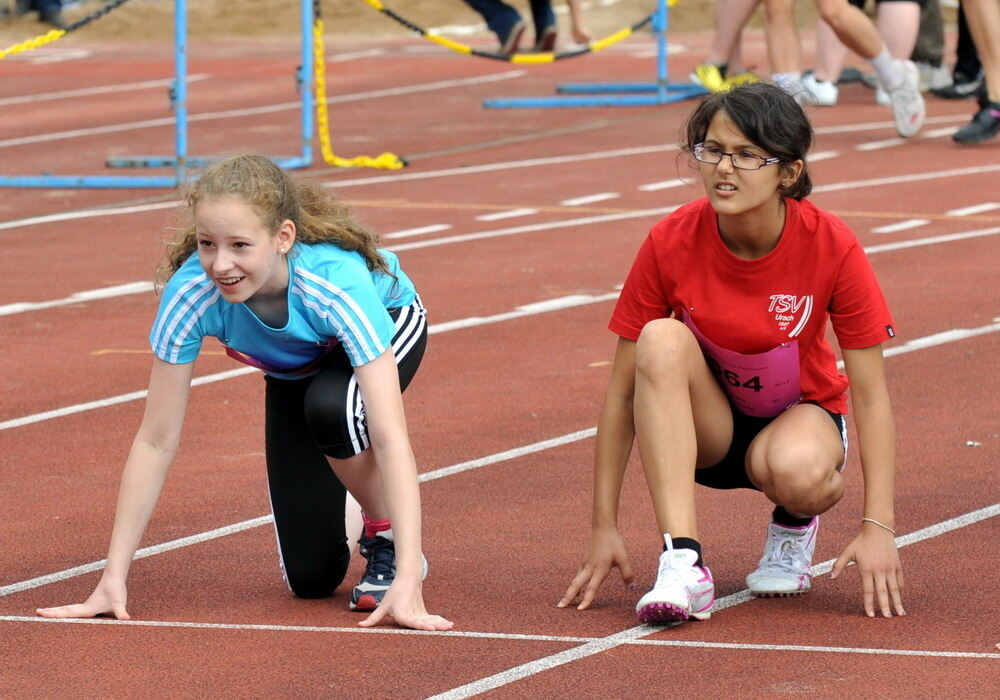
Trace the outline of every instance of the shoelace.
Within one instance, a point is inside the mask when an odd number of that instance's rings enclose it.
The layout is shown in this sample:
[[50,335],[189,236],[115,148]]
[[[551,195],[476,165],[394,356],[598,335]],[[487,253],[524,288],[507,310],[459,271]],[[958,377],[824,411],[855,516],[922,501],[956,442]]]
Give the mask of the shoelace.
[[386,579],[394,577],[395,571],[395,559],[394,542],[378,536],[372,538],[362,537],[360,542],[362,553],[366,558],[368,562],[365,573],[366,577],[373,577],[381,579]]
[[781,542],[777,547],[771,548],[767,555],[761,560],[759,568],[763,570],[777,570],[794,574],[802,574],[808,567],[809,558],[805,550],[802,537],[780,537]]
[[679,584],[686,587],[690,582],[691,576],[689,572],[695,570],[691,567],[677,567],[672,557],[664,557],[661,561],[656,582],[654,587],[659,588]]

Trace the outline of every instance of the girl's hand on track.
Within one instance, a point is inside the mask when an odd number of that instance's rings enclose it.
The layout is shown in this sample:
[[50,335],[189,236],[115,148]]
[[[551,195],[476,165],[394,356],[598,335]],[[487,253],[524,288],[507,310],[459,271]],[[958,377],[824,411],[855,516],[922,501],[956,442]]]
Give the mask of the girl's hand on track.
[[440,616],[428,613],[423,602],[420,581],[410,584],[398,577],[386,593],[381,603],[365,620],[358,624],[362,627],[372,627],[390,616],[399,626],[430,631],[446,631],[453,627],[454,623]]
[[863,527],[861,532],[843,551],[834,564],[830,578],[836,578],[848,563],[852,561],[856,563],[861,576],[864,608],[868,617],[876,617],[876,597],[880,612],[886,618],[891,617],[894,608],[897,615],[907,615],[902,603],[903,577],[897,549],[892,533],[876,527]]
[[576,575],[557,606],[561,608],[569,606],[582,592],[582,601],[576,606],[578,610],[585,610],[590,607],[598,590],[613,568],[617,567],[627,588],[633,588],[634,573],[626,551],[624,540],[616,528],[597,528],[593,530],[587,553]]
[[120,620],[127,620],[131,618],[126,610],[127,592],[124,582],[120,583],[111,583],[102,579],[95,590],[84,603],[55,607],[36,609],[36,614],[43,617],[52,618],[89,618],[109,614]]

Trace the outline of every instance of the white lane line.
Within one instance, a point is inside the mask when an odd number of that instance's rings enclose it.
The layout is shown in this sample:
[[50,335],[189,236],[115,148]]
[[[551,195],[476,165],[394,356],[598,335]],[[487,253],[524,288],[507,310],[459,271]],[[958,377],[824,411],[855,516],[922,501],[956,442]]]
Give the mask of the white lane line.
[[0,230],[25,228],[34,225],[64,221],[144,212],[181,207],[183,202],[179,200],[171,201],[130,206],[73,211],[13,220],[0,223]]
[[[492,690],[572,661],[588,657],[630,643],[663,630],[662,626],[640,625],[578,647],[534,660],[431,697],[427,700],[467,698]],[[1000,504],[992,505],[951,519],[910,534],[896,538],[897,547],[903,547],[995,516],[1000,515]],[[717,600],[713,612],[747,602],[752,599],[747,589]],[[809,572],[814,576],[830,571],[835,559],[812,566]]]
[[385,49],[378,48],[376,49],[370,49],[334,54],[328,54],[326,57],[327,62],[341,62],[365,58],[379,57],[387,54]]
[[[123,92],[171,86],[174,82],[173,78],[154,80],[86,88],[4,98],[0,99],[0,107],[12,105],[73,98],[93,95]],[[187,77],[186,82],[190,83],[202,81],[210,77],[210,74],[194,74]]]
[[960,233],[914,239],[866,247],[865,252],[869,255],[879,253],[924,246],[994,235],[1000,233],[1000,227],[989,228]]
[[515,209],[497,212],[481,215],[474,218],[479,221],[489,222],[511,218],[515,218],[525,216],[529,216],[538,213],[538,209],[530,208]]
[[978,165],[972,167],[938,171],[928,171],[917,173],[864,180],[850,180],[839,183],[818,186],[813,189],[813,194],[818,193],[840,191],[852,189],[865,189],[879,187],[891,184],[905,184],[928,180],[938,180],[943,178],[960,177],[970,175],[982,175],[986,173],[1000,171],[1000,163],[995,163],[988,165]]
[[[516,70],[490,75],[428,83],[335,96],[327,99],[327,104],[333,104],[418,93],[517,78],[526,74],[525,70]],[[19,146],[87,136],[172,125],[175,120],[171,117],[81,129],[62,131],[4,140],[0,141],[0,148]],[[301,102],[296,101],[256,107],[188,115],[189,123],[254,116],[301,109]]]
[[[484,317],[473,317],[429,325],[428,334],[434,334],[502,322],[516,318],[552,312],[578,306],[602,302],[616,298],[619,292],[597,295],[572,295],[518,307],[511,311]],[[146,398],[146,389],[117,396],[93,401],[0,422],[0,431],[24,426],[74,414],[107,407]],[[199,377],[192,381],[192,386],[200,386],[260,371],[251,367],[242,367],[237,369]]]
[[924,226],[931,222],[927,219],[909,219],[895,223],[877,227],[871,229],[871,233],[880,234],[887,234]]
[[[607,217],[629,218],[633,216],[649,216],[650,210],[630,214],[618,215],[609,215],[544,224],[527,226],[468,235],[388,247],[389,250],[395,251],[420,248],[460,240],[471,240],[499,235],[507,235],[559,228],[565,226],[577,226],[594,223],[601,223],[612,219]],[[46,302],[19,302],[0,307],[0,316],[38,309],[77,303],[84,300],[77,295],[85,295],[90,299],[118,296],[122,294],[140,292],[153,287],[147,282],[136,282],[117,287],[113,287],[76,293],[67,298]],[[921,238],[873,246],[864,248],[866,254],[871,255],[879,253],[995,235],[1000,233],[1000,226],[966,232]],[[668,213],[677,207],[651,211],[654,215],[658,212]],[[134,284],[134,291],[129,291]],[[125,291],[114,292],[120,289]]]
[[902,138],[892,138],[889,139],[874,141],[857,145],[855,149],[859,151],[870,151],[883,149],[903,145],[907,141]]
[[[418,480],[423,483],[582,440],[596,435],[596,426],[571,433],[427,472],[419,475]],[[912,340],[900,346],[890,348],[885,351],[885,357],[900,355],[994,332],[1000,331],[1000,316],[993,324],[971,329],[955,329]],[[134,558],[145,557],[238,532],[272,522],[273,516],[267,515],[206,532],[138,550]],[[102,569],[106,560],[101,560],[47,575],[0,587],[0,597]],[[533,309],[538,313],[607,300],[616,295],[606,294],[588,298],[584,295],[574,295],[575,303],[566,301],[559,305],[556,300],[520,308]],[[443,330],[436,330],[441,326],[431,325],[429,332],[440,332],[505,320],[514,316],[509,313],[481,319],[468,319],[468,325],[443,324]],[[254,368],[241,368],[231,371],[199,378],[193,381],[192,385],[205,384],[255,372]],[[742,591],[716,601],[715,609],[720,610],[750,599],[749,591]],[[108,400],[107,405],[143,398],[147,392],[141,391]],[[897,542],[910,544],[930,529],[926,529],[897,538]],[[76,410],[63,409],[61,415],[99,407],[97,401]],[[24,424],[32,416],[0,424],[0,430],[15,426],[10,423]],[[957,527],[977,520],[953,519]],[[812,567],[820,574],[825,564]],[[44,420],[55,415],[35,414]],[[519,315],[530,315],[527,310]]]
[[920,135],[926,138],[938,138],[946,136],[949,136],[957,131],[959,127],[955,126],[950,126],[924,132]]
[[350,179],[330,180],[322,184],[335,190],[349,187],[456,176],[462,177],[473,174],[551,165],[558,165],[610,158],[619,158],[661,153],[679,150],[677,144],[660,144],[650,146],[634,147],[559,156],[550,156],[521,160],[496,162],[470,166],[463,166],[423,172],[405,172]]
[[572,198],[561,201],[561,205],[566,206],[576,206],[614,199],[621,197],[619,193],[606,192]]
[[950,210],[945,212],[946,215],[957,216],[965,216],[979,214],[998,209],[1000,209],[1000,203],[990,202]]
[[683,186],[690,184],[694,185],[694,180],[690,181],[678,178],[679,179],[673,179],[639,185],[638,190],[646,192],[656,191]]
[[[457,176],[462,177],[473,174],[523,168],[565,164],[593,160],[651,154],[677,150],[676,144],[661,145],[637,148],[618,149],[582,154],[502,162],[422,172],[375,176],[366,178],[326,181],[323,185],[335,189],[374,184],[394,183],[398,181]],[[851,180],[814,187],[813,192],[818,193],[870,188],[928,180],[976,175],[1000,171],[1000,163],[969,168],[917,173],[859,181]],[[56,221],[61,221],[94,216],[132,213],[181,206],[183,202],[177,201],[125,207],[72,212],[0,222],[0,230]],[[666,181],[679,186],[685,184],[684,179]],[[657,182],[639,187],[653,187]]]
[[594,638],[547,635],[461,631],[430,631],[389,627],[364,628],[360,627],[326,627],[322,626],[216,623],[143,620],[118,620],[107,618],[46,618],[31,616],[1,615],[0,621],[17,622],[37,622],[63,624],[83,624],[167,628],[182,628],[260,631],[299,632],[365,634],[404,636],[421,636],[473,638],[520,641],[560,642],[572,644],[590,641]]
[[[327,633],[456,638],[465,639],[486,639],[502,641],[530,641],[581,644],[600,640],[602,638],[478,631],[430,631],[388,627],[365,628],[239,623],[218,623],[146,620],[120,620],[105,618],[46,618],[35,616],[0,615],[0,621],[26,623],[100,625],[178,629],[194,629],[250,631]],[[636,639],[624,643],[628,645],[771,651],[800,651],[818,653],[834,653],[942,658],[970,658],[1000,660],[1000,654],[985,652],[961,652],[937,650],[870,648],[702,641],[686,640]]]
[[[0,423],[0,431],[15,428],[96,409],[104,408],[145,398],[148,390],[141,390],[125,394],[44,412],[6,421]],[[250,366],[237,369],[199,377],[192,380],[191,386],[200,386],[260,371]]]
[[[593,427],[449,466],[418,475],[418,482],[424,483],[485,467],[593,437],[597,427]],[[137,550],[133,559],[139,559],[197,544],[272,523],[273,515],[269,514],[230,525]],[[39,587],[103,569],[107,559],[97,561],[0,587],[0,597]]]
[[[137,550],[133,559],[140,559],[196,544],[261,526],[273,522],[273,515],[267,515],[170,541]],[[67,569],[61,571],[0,587],[0,597],[61,581],[103,569],[107,559],[97,561]]]
[[407,237],[450,230],[453,226],[446,224],[436,224],[416,228],[406,229],[385,234],[380,236],[381,238],[388,239],[402,238]]
[[464,234],[438,238],[406,244],[391,246],[387,249],[395,252],[491,238],[543,231],[638,218],[655,217],[661,217],[672,212],[677,209],[679,205],[667,207],[609,214],[538,224],[533,224],[470,234]]
[[[554,229],[564,226],[578,226],[614,220],[608,217],[627,218],[634,216],[650,216],[650,209],[632,214],[619,215],[615,214],[582,219],[572,219],[568,221],[533,225],[467,235],[397,246],[389,246],[388,251],[409,250],[418,248],[452,242],[459,239],[468,240]],[[44,302],[18,302],[0,307],[0,316],[87,301],[77,295],[86,295],[90,299],[106,298],[144,291],[142,285],[151,290],[152,286],[149,282],[133,282],[119,287],[110,287],[72,294],[67,298]],[[995,235],[1000,233],[1000,226],[959,233],[955,233],[865,247],[865,253],[871,255],[892,251]],[[668,213],[677,207],[673,207],[661,210],[652,210],[653,215],[659,212]],[[135,284],[134,291],[129,291]],[[124,290],[116,293],[118,289]]]
[[629,643],[636,645],[644,646],[648,645],[661,646],[745,650],[776,651],[800,651],[818,653],[831,653],[875,655],[951,658],[979,658],[1000,661],[1000,653],[961,652],[932,650],[905,649],[865,648],[820,646],[740,643],[708,642],[671,640],[640,639]]
[[910,340],[900,345],[885,349],[883,354],[887,358],[942,345],[978,336],[1000,331],[1000,318],[996,318],[993,323],[971,329],[954,329]]
[[0,316],[12,315],[14,314],[81,303],[98,299],[111,298],[134,294],[151,292],[155,288],[152,282],[133,282],[120,285],[73,293],[68,297],[61,299],[44,302],[21,302],[0,306]]
[[92,55],[91,51],[85,49],[75,48],[44,47],[34,51],[13,55],[7,60],[18,61],[23,61],[35,65],[47,64],[88,58]]
[[837,151],[823,151],[819,152],[808,154],[806,158],[807,162],[812,163],[839,157],[840,153]]
[[[895,123],[887,121],[875,122],[857,123],[834,126],[819,127],[814,130],[816,134],[832,134],[853,133],[863,131],[872,131],[887,128],[891,128],[895,131]],[[965,123],[969,120],[967,115],[944,115],[946,116],[928,117],[924,122],[925,128],[935,124],[944,124],[956,122]]]
[[[378,176],[348,180],[333,180],[325,182],[324,186],[336,189],[371,184],[379,184],[401,180],[425,179],[456,176],[462,177],[472,174],[570,163],[609,158],[618,158],[677,150],[677,146],[672,144],[645,147],[617,149],[565,156],[558,156],[502,162],[422,172]],[[180,208],[184,203],[179,200],[123,207],[66,212],[50,215],[18,219],[0,223],[0,230],[47,223],[100,216],[126,214],[175,207]]]

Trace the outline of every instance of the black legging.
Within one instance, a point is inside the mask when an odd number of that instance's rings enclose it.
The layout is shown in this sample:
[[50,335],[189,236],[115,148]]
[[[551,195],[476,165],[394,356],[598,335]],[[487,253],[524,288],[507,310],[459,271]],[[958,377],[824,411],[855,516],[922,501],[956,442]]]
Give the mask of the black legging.
[[[265,406],[265,434],[268,483],[282,569],[289,587],[300,598],[319,598],[329,596],[342,581],[348,568],[350,556],[345,529],[345,489],[330,467],[325,456],[343,459],[359,454],[369,446],[363,407],[352,367],[345,352],[339,347],[330,353],[321,372],[303,379],[285,380],[266,375]],[[405,389],[413,378],[424,354],[428,327],[419,299],[414,305],[389,311],[397,325],[393,341],[401,389]]]

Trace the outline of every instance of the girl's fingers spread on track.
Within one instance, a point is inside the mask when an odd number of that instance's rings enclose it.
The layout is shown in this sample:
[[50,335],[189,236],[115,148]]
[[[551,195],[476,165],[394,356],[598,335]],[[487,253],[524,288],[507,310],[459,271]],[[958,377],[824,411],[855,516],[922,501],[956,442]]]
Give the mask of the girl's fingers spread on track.
[[36,614],[43,617],[52,618],[89,618],[94,617],[101,613],[93,610],[84,604],[75,604],[70,605],[36,609]]
[[358,624],[362,627],[372,627],[378,624],[385,617],[386,613],[385,609],[380,606],[375,609],[370,615]]
[[580,569],[567,589],[562,599],[556,605],[561,608],[568,606],[579,594],[581,589],[591,577],[591,569],[589,565],[583,565]]
[[875,586],[880,610],[883,616],[887,618],[892,617],[892,613],[890,605],[888,586],[885,575],[881,573],[875,574]]
[[863,601],[865,612],[868,617],[875,617],[874,599],[875,593],[875,586],[871,572],[862,572],[862,577]]
[[837,578],[843,569],[850,560],[850,556],[847,550],[844,550],[837,559],[834,564],[831,571],[830,578],[833,579]]
[[587,585],[584,591],[583,598],[577,609],[582,611],[588,609],[595,599],[600,586],[603,582],[603,577],[600,578],[594,577]]
[[618,564],[623,581],[627,588],[631,590],[635,588],[634,581],[634,571],[628,558],[624,557]]
[[896,614],[901,616],[906,614],[904,607],[903,609],[901,591],[895,577],[890,577],[888,580],[888,586],[889,594],[893,609],[895,610]]
[[446,631],[454,628],[454,623],[438,615],[428,615],[418,621],[412,627],[416,629],[421,629],[429,631]]

